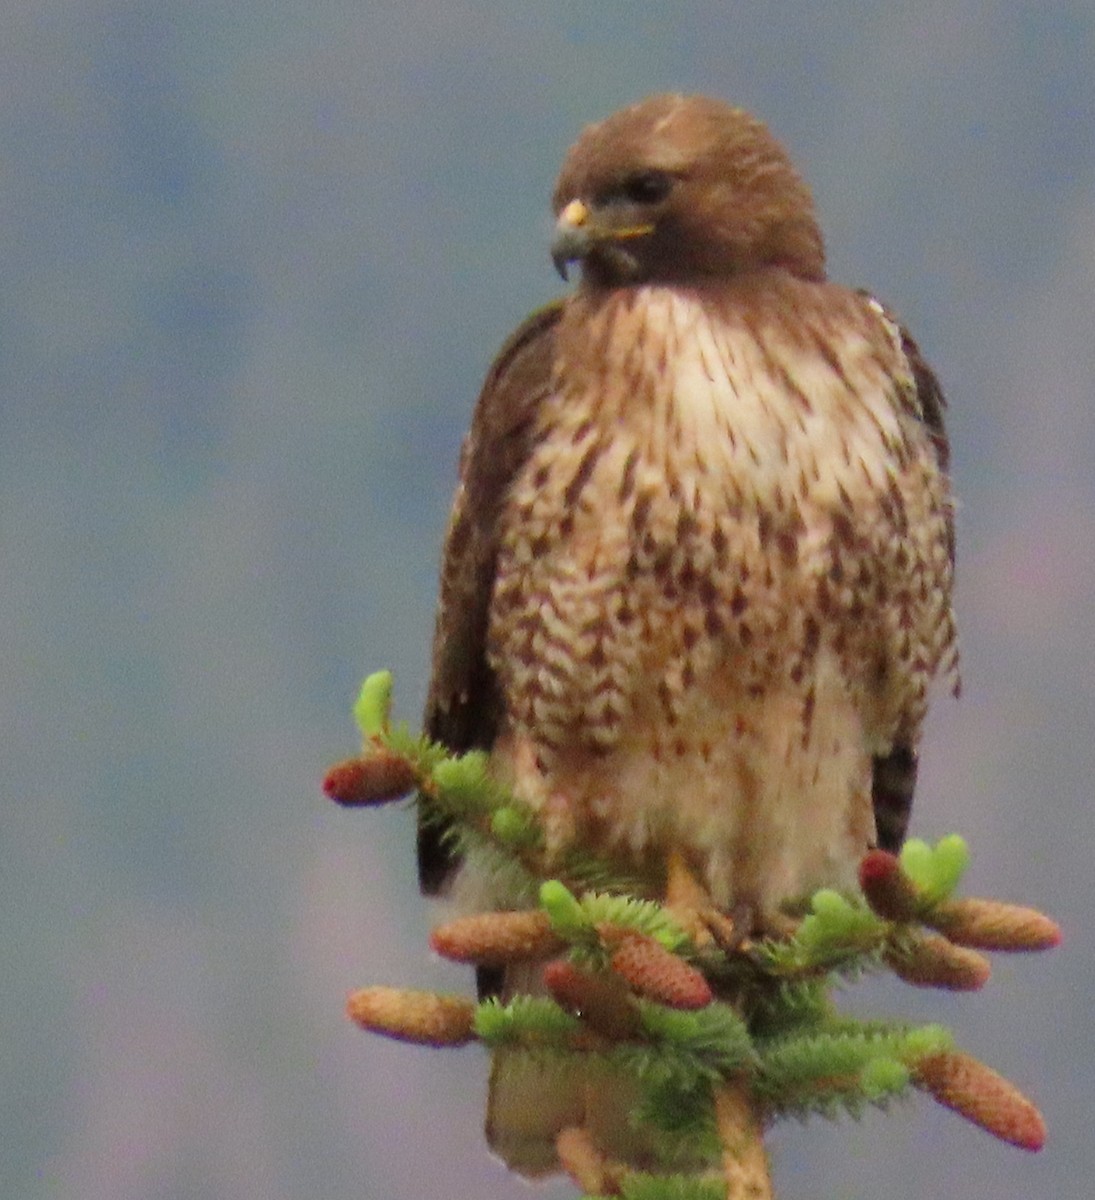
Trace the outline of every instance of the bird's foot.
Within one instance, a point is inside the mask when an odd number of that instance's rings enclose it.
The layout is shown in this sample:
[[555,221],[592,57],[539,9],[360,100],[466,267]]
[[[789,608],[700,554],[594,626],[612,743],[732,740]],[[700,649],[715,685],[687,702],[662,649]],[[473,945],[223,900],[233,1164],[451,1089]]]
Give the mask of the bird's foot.
[[798,928],[798,921],[782,912],[766,912],[750,902],[739,902],[728,910],[709,910],[703,914],[704,921],[716,945],[726,954],[747,953],[755,941],[768,939],[785,940],[793,936]]

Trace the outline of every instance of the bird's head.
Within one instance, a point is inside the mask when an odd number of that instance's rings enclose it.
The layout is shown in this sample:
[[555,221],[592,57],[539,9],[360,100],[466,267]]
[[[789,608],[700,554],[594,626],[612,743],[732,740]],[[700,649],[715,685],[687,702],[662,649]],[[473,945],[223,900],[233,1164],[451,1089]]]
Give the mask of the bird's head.
[[779,266],[805,279],[824,279],[824,249],[809,190],[766,125],[746,112],[711,98],[655,95],[586,128],[566,156],[552,199],[557,220],[552,259],[565,278],[568,263],[581,261],[584,281],[591,286],[615,286],[653,282],[688,282],[737,276],[762,267]]

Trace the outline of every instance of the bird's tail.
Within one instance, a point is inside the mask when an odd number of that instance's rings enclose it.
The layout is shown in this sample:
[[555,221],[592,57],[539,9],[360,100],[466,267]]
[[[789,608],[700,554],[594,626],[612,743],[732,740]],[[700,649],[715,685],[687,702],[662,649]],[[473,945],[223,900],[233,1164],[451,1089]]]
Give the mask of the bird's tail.
[[649,1167],[652,1163],[649,1148],[628,1118],[637,1097],[636,1081],[592,1057],[577,1061],[570,1057],[547,1057],[506,1049],[496,1052],[491,1071],[485,1133],[491,1147],[513,1171],[532,1178],[560,1170],[555,1138],[565,1128],[579,1126],[587,1131],[598,1148],[610,1158],[637,1167]]
[[[490,1077],[486,1119],[486,1136],[490,1146],[512,1170],[532,1178],[560,1170],[556,1149],[556,1136],[566,1128],[579,1126],[586,1130],[600,1150],[610,1158],[641,1168],[653,1165],[648,1142],[629,1120],[638,1097],[638,1082],[596,1055],[580,1056],[502,1048],[494,1053]],[[544,993],[540,977],[542,964],[507,968],[504,999],[520,993]]]

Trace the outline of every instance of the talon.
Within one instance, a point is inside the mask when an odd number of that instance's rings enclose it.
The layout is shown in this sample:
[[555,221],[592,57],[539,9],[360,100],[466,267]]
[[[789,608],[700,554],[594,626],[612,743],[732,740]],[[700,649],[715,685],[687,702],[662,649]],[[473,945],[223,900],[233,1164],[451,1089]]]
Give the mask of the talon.
[[742,949],[747,937],[745,928],[737,923],[732,915],[711,908],[701,915],[706,927],[718,948],[728,955],[733,954]]
[[726,954],[748,953],[755,941],[769,938],[781,940],[792,937],[797,930],[798,921],[779,912],[763,912],[754,904],[747,902],[739,902],[728,911],[713,910],[703,915],[716,944]]
[[750,931],[758,938],[769,938],[779,940],[788,940],[797,933],[800,923],[800,919],[779,911],[758,911],[747,907],[750,921],[742,927]]

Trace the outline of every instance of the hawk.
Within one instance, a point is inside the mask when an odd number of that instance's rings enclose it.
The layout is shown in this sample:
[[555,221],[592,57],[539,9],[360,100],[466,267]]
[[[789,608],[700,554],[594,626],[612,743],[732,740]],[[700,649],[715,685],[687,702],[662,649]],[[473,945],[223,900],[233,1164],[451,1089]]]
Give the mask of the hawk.
[[[531,315],[507,341],[490,369],[465,443],[443,560],[426,729],[454,751],[487,748],[494,773],[540,812],[549,844],[581,843],[625,865],[657,895],[670,851],[681,855],[717,905],[748,911],[757,925],[822,886],[854,889],[857,865],[868,847],[898,848],[907,827],[929,684],[941,675],[957,690],[957,649],[952,603],[953,517],[941,389],[913,339],[877,300],[826,279],[823,242],[808,188],[767,126],[744,111],[710,98],[657,94],[584,129],[566,157],[554,191],[556,266],[581,265],[581,282],[566,298]],[[420,830],[419,865],[424,891],[438,892],[456,867],[437,829]],[[506,1132],[497,1097],[489,1131],[504,1156],[527,1169],[533,1159]],[[471,893],[475,866],[466,864],[457,887]]]

